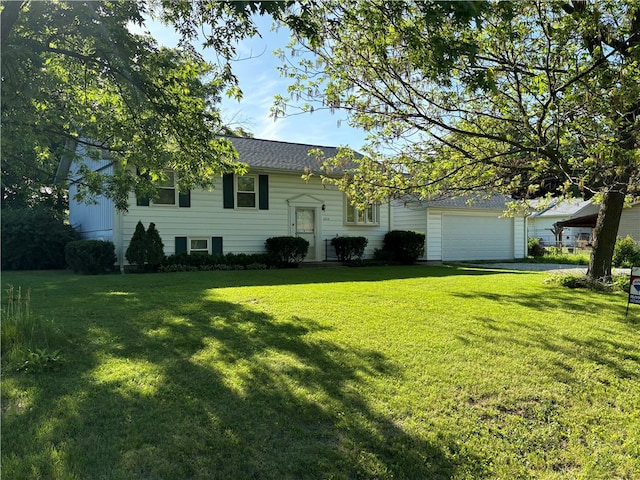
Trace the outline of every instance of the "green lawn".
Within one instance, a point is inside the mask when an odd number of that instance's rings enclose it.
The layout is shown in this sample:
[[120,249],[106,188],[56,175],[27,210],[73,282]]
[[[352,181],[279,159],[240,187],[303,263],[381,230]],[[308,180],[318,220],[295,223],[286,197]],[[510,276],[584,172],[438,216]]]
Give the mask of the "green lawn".
[[65,272],[4,272],[1,283],[31,290],[31,310],[48,327],[47,350],[61,349],[64,362],[56,370],[18,371],[6,361],[2,372],[2,478],[13,479],[323,479],[640,478],[640,307],[634,306],[625,320],[626,296],[565,289],[544,284],[545,274],[448,267],[415,266],[93,276],[80,276]]

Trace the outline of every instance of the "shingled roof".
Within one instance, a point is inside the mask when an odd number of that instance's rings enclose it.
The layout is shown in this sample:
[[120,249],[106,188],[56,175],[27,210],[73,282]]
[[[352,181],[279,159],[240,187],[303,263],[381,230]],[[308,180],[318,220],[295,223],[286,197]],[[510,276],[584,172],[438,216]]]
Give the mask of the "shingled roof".
[[488,196],[486,195],[452,196],[430,201],[425,201],[424,204],[429,207],[433,208],[438,207],[461,208],[496,210],[505,210],[510,202],[514,201],[512,197],[498,194]]
[[337,155],[338,147],[321,146],[241,137],[233,137],[229,136],[225,138],[230,140],[239,154],[239,161],[243,162],[256,169],[281,170],[296,172],[303,172],[307,170],[319,173],[321,164],[315,155],[308,155],[311,150],[317,149],[323,152],[326,159]]

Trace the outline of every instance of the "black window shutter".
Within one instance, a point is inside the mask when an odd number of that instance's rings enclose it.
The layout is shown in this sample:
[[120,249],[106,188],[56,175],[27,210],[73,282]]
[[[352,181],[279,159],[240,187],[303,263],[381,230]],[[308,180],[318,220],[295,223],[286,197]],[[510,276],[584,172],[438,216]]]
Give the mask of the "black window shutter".
[[187,237],[175,237],[175,254],[178,254],[187,252]]
[[234,208],[234,181],[233,174],[223,174],[223,208]]
[[269,188],[268,175],[259,175],[259,210],[269,210]]
[[[147,197],[136,197],[136,205],[139,206],[149,206],[151,200]],[[143,176],[147,177],[149,175],[147,174],[141,174],[139,168],[136,169],[136,174],[139,176]]]
[[179,195],[179,207],[190,207],[191,205],[191,201],[190,190],[188,190],[184,193],[180,192]]
[[212,237],[211,248],[211,253],[214,254],[222,254],[223,252],[223,238],[221,237]]

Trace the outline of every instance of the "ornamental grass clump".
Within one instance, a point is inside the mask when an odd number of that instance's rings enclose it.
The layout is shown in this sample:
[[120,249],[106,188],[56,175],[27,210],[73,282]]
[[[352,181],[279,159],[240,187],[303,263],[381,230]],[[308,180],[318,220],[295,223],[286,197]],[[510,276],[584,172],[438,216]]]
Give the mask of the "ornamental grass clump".
[[41,317],[32,313],[30,308],[31,300],[31,293],[29,289],[24,293],[21,287],[15,288],[10,284],[6,290],[6,303],[1,310],[1,353],[3,366],[12,369],[30,371],[36,370],[40,371],[50,368],[56,363],[60,363],[62,359],[61,351],[51,349],[51,342],[55,340],[56,333],[52,323],[44,321]]

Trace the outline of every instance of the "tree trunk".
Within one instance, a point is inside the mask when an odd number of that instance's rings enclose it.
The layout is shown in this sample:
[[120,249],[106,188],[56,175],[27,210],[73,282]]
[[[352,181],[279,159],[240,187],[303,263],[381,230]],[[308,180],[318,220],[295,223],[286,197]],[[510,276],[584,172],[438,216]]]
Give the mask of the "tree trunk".
[[618,191],[605,193],[601,203],[594,232],[594,238],[593,249],[591,253],[587,276],[594,281],[599,279],[610,280],[612,275],[612,260],[621,216],[625,200],[625,193]]
[[3,2],[4,9],[2,11],[0,15],[0,45],[4,45],[8,37],[11,32],[21,10],[26,3],[26,1],[7,1]]

